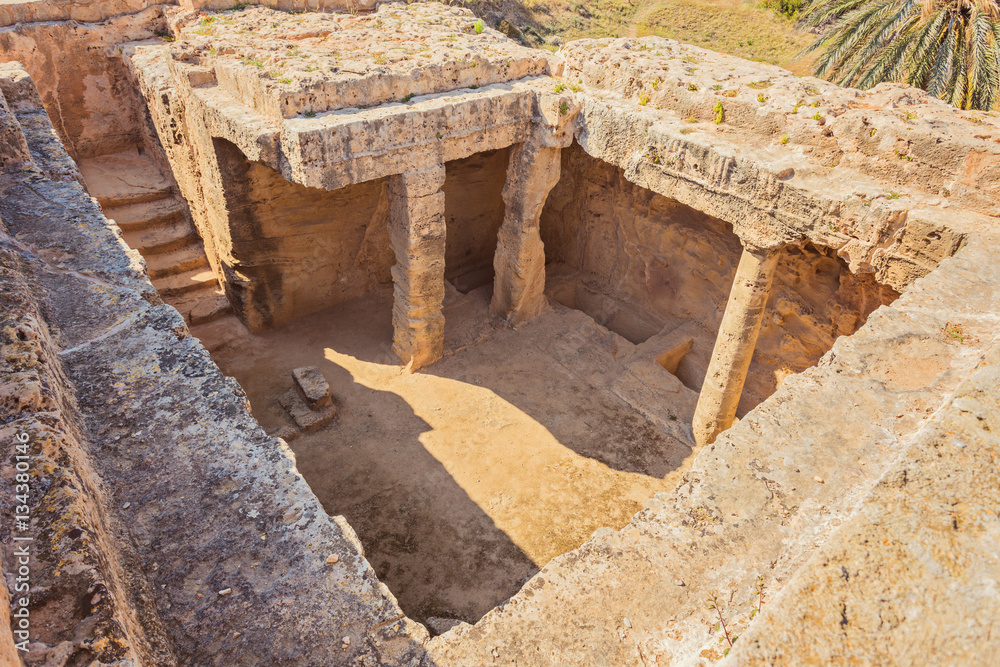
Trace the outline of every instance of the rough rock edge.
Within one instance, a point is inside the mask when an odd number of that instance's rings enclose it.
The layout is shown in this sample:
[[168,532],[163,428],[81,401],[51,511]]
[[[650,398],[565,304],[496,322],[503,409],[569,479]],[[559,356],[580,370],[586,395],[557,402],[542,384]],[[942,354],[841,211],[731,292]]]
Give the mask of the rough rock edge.
[[775,599],[768,602],[759,621],[741,639],[726,664],[775,665],[814,664],[920,664],[932,659],[936,664],[991,665],[1000,649],[1000,637],[989,628],[1000,613],[1000,596],[995,585],[1000,579],[1000,556],[995,552],[1000,534],[997,507],[1000,483],[996,461],[1000,455],[1000,439],[996,434],[1000,413],[1000,351],[994,343],[973,375],[964,381],[948,404],[884,476],[845,524],[807,561]]
[[[130,536],[111,506],[104,484],[90,462],[75,396],[35,297],[39,287],[26,276],[53,270],[11,236],[0,218],[0,299],[4,303],[0,311],[0,442],[5,452],[3,478],[13,485],[15,435],[28,434],[31,455],[30,532],[15,531],[12,485],[1,496],[0,532],[3,536],[6,585],[14,588],[14,549],[28,543],[31,554],[31,588],[28,592],[33,623],[29,655],[35,660],[54,665],[72,657],[88,656],[109,665],[176,663],[152,604],[151,588],[139,572],[137,555]],[[0,65],[0,98],[13,113],[16,128],[26,149],[18,178],[34,182],[45,180],[77,180],[79,174],[57,140],[29,76],[17,63]],[[31,535],[33,542],[13,542],[14,534]],[[3,605],[3,614],[9,638],[9,606]],[[10,177],[0,180],[0,190],[6,191]],[[11,659],[20,664],[16,651]]]
[[[129,571],[143,572],[155,591],[155,605],[180,662],[207,664],[291,664],[338,663],[356,659],[367,665],[407,664],[420,657],[427,630],[403,617],[391,593],[379,582],[352,538],[326,513],[296,469],[291,452],[280,440],[269,438],[251,416],[241,389],[230,379],[224,378],[175,310],[160,304],[136,254],[125,247],[119,232],[75,181],[54,181],[34,171],[4,178],[3,214],[20,247],[57,265],[34,263],[39,302],[77,398],[88,453],[130,529],[141,563]],[[69,160],[62,147],[47,143],[48,161]],[[325,561],[330,552],[341,555],[334,572]],[[347,649],[330,640],[345,636],[354,638]]]

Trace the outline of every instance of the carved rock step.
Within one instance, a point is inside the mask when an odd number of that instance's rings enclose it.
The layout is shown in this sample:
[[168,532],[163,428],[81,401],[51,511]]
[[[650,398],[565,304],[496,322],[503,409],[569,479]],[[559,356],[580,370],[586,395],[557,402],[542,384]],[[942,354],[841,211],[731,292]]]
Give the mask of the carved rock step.
[[146,260],[148,272],[151,279],[161,278],[208,266],[208,261],[200,244],[192,243],[178,250],[165,253],[150,255]]
[[117,153],[79,160],[79,167],[91,195],[96,198],[104,209],[112,208],[161,199],[172,195],[172,187],[170,182],[147,154],[134,149]]
[[167,298],[201,290],[208,290],[217,287],[217,281],[213,272],[207,268],[200,268],[157,279],[153,281],[154,286],[163,298]]
[[187,218],[187,211],[186,206],[182,200],[174,195],[155,200],[105,208],[104,212],[107,218],[113,219],[124,232],[131,231],[137,231],[181,221]]
[[123,233],[129,246],[139,251],[144,257],[151,255],[173,251],[198,241],[198,236],[192,224],[185,219],[148,229]]
[[168,302],[181,313],[187,323],[191,326],[208,323],[220,318],[232,312],[231,304],[221,288],[215,286],[215,289],[191,292],[170,298]]
[[192,335],[198,338],[209,352],[213,352],[230,343],[241,340],[246,337],[249,333],[242,323],[231,313],[214,321],[190,327]]

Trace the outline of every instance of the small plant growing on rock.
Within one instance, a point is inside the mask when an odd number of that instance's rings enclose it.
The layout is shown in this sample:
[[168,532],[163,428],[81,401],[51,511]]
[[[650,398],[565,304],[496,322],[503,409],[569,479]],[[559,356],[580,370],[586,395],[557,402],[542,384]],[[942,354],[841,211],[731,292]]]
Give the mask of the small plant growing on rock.
[[250,57],[247,57],[240,60],[244,64],[251,65],[261,69],[263,69],[264,65],[262,61],[258,59]]
[[913,157],[905,153],[900,152],[899,150],[895,150],[894,152],[897,157],[911,162],[915,159]]
[[690,123],[694,123],[698,122],[696,116],[695,118],[694,114],[690,114],[685,120],[685,122]]
[[560,115],[565,115],[568,113],[569,107],[567,102],[563,101],[560,105],[559,109],[560,113]]
[[649,103],[650,99],[648,95],[644,93],[643,92],[640,96],[639,103],[641,106],[645,106]]
[[722,89],[722,85],[720,84],[714,84],[712,87],[714,91],[719,91]]
[[913,120],[918,118],[917,114],[913,112],[907,111],[905,115],[905,119],[909,121],[909,120]]
[[766,102],[767,98],[763,93],[759,93],[757,96],[757,100],[760,104],[764,104]]
[[897,192],[889,192],[887,195],[887,199],[899,199],[901,195]]
[[654,79],[651,83],[651,85],[654,90],[658,90],[660,83],[660,79],[656,78],[658,79]]
[[567,89],[565,84],[560,82],[560,83],[556,84],[554,88],[554,92],[558,94],[563,92]]
[[789,137],[787,134],[783,134],[780,139],[780,143],[784,145],[788,143],[789,141]]
[[725,113],[724,108],[721,102],[717,102],[714,106],[714,113],[715,111],[714,121],[717,125],[721,124],[724,120]]
[[476,35],[481,34],[485,31],[485,26],[482,20],[477,20],[473,25],[473,29]]
[[308,109],[304,114],[304,116],[308,118],[312,118],[316,116],[316,112],[312,109]]
[[812,117],[813,120],[820,121],[822,118],[821,114],[818,112],[816,112]]
[[960,342],[964,342],[965,334],[961,324],[954,324],[949,322],[944,326],[944,331],[947,336]]
[[698,91],[699,89],[697,85],[693,83],[689,83],[686,88],[690,91]]
[[643,157],[653,164],[661,165],[662,159],[658,152],[655,148],[649,148]]
[[[756,579],[755,584],[754,593],[757,598],[757,604],[755,608],[750,611],[750,619],[752,620],[761,610],[764,598],[764,592],[765,588],[764,583],[764,575],[759,575]],[[836,227],[831,225],[832,231],[837,231]]]
[[415,95],[415,94],[411,92],[406,95],[401,99],[402,103],[406,103],[410,102]]
[[728,90],[723,93],[723,96],[730,98],[735,98],[738,94],[738,90]]
[[724,638],[728,642],[729,646],[724,652],[724,656],[729,654],[730,650],[738,636],[730,636],[721,608],[721,602],[717,591],[711,590],[706,601],[709,610],[716,612],[718,620],[713,629],[715,632],[721,627],[724,634]]

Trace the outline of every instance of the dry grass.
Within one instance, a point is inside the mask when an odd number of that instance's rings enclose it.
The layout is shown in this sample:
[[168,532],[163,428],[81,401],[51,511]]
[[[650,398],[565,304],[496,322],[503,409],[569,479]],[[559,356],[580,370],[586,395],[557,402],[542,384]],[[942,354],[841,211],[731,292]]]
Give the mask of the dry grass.
[[750,0],[591,0],[587,2],[576,0],[453,0],[448,4],[463,4],[495,25],[501,17],[522,28],[527,38],[540,44],[555,35],[567,40],[585,37],[612,37],[658,35],[721,52],[785,67],[798,74],[808,74],[811,58],[798,59],[799,54],[815,37],[807,31],[800,29],[790,20]]

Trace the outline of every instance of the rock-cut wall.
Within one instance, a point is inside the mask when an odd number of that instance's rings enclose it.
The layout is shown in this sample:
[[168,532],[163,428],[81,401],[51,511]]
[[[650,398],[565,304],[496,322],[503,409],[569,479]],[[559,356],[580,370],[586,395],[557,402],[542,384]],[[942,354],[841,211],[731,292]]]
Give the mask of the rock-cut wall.
[[[0,146],[7,169],[0,173],[0,350],[0,466],[0,530],[4,581],[16,584],[15,535],[32,537],[31,656],[55,665],[75,661],[141,665],[330,664],[401,665],[419,661],[427,631],[403,617],[393,595],[377,580],[351,527],[341,518],[328,516],[298,470],[285,442],[268,436],[250,413],[243,389],[219,370],[176,310],[162,303],[145,272],[141,256],[124,244],[120,231],[81,187],[77,170],[59,142],[30,78],[18,64],[0,65],[0,127],[8,137],[19,128],[23,139]],[[31,448],[29,522],[17,525],[8,503],[14,498],[15,435],[26,432]]]
[[[591,157],[576,144],[563,152],[561,181],[551,191],[542,215],[541,230],[548,261],[568,264],[585,276],[591,287],[649,310],[658,326],[668,330],[686,325],[693,336],[693,346],[680,363],[677,374],[691,389],[698,390],[702,384],[742,250],[739,240],[727,223],[627,181],[621,169]],[[814,365],[840,335],[852,335],[876,307],[892,302],[899,294],[890,287],[879,285],[871,274],[855,275],[833,251],[807,244],[783,249],[767,305],[768,316],[763,324],[738,412],[741,417],[773,393],[784,378]]]

